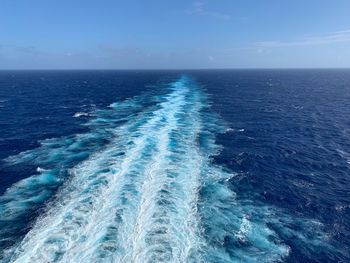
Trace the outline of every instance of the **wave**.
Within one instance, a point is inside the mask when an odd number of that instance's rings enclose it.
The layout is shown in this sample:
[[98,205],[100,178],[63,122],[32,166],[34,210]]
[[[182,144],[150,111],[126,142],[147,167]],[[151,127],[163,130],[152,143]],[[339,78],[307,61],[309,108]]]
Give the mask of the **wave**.
[[[20,221],[37,206],[46,202],[45,211],[39,216],[30,230],[19,243],[14,241],[4,251],[2,256],[5,262],[273,262],[280,261],[287,257],[291,250],[282,237],[292,236],[310,246],[317,245],[325,238],[319,230],[320,226],[317,222],[288,218],[271,207],[255,204],[250,200],[239,200],[230,188],[229,182],[235,178],[235,174],[213,164],[212,157],[220,152],[220,146],[215,144],[215,135],[227,129],[219,117],[211,112],[207,96],[197,84],[186,76],[169,85],[164,94],[153,96],[148,94],[111,105],[108,110],[95,111],[94,117],[88,124],[91,129],[89,133],[69,138],[46,140],[39,148],[8,159],[9,164],[30,161],[40,166],[39,173],[17,183],[6,191],[0,200],[2,229],[8,229],[11,223]],[[11,238],[9,231],[15,231],[16,225],[10,230],[0,230],[2,240]],[[298,222],[301,231],[293,231],[289,226]],[[56,190],[55,198],[50,198]]]

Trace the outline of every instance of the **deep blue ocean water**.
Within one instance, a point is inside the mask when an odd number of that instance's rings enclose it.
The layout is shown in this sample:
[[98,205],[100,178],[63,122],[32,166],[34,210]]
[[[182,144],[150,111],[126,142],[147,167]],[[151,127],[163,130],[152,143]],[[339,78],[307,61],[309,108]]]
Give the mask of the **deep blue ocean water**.
[[204,71],[0,71],[0,262],[350,262],[350,70],[210,70]]

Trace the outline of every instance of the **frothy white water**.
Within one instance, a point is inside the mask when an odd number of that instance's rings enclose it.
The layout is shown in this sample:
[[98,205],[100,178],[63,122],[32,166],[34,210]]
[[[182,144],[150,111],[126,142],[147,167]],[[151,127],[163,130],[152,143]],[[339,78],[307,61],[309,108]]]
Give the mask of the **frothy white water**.
[[[200,186],[200,177],[202,157],[197,151],[196,138],[201,128],[200,120],[198,114],[201,105],[196,100],[194,105],[186,105],[182,103],[188,109],[192,107],[191,117],[192,128],[188,131],[179,132],[189,123],[181,122],[180,118],[175,115],[186,114],[183,109],[179,111],[174,111],[167,118],[167,132],[162,132],[159,140],[158,151],[150,165],[141,191],[141,203],[138,211],[133,234],[131,238],[133,247],[130,258],[125,258],[125,262],[169,262],[173,261],[180,262],[188,261],[199,248],[200,244],[197,213],[198,193]],[[176,101],[176,97],[170,100]]]
[[89,113],[83,112],[76,112],[73,116],[73,117],[78,118],[84,116],[89,116]]
[[196,142],[196,138],[201,128],[199,113],[201,102],[198,94],[187,88],[183,79],[174,84],[171,92],[160,105],[158,109],[152,112],[146,112],[138,117],[147,120],[131,134],[129,124],[119,127],[115,132],[120,136],[107,147],[71,170],[72,178],[60,193],[45,216],[39,219],[36,224],[16,250],[13,257],[13,262],[82,262],[186,262],[194,251],[199,249],[199,233],[196,210],[198,194],[201,159]]

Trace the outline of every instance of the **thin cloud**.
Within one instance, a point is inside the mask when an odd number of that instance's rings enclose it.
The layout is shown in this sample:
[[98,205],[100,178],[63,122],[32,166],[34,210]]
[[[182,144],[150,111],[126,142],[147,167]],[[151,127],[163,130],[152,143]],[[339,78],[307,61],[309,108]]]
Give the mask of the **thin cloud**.
[[343,30],[341,31],[336,31],[322,36],[318,36],[306,38],[294,41],[266,41],[256,42],[254,46],[257,48],[270,48],[289,47],[306,46],[321,45],[339,43],[350,42],[350,30]]
[[42,52],[37,48],[33,46],[20,46],[16,45],[0,44],[0,51],[16,53],[20,54],[33,55],[40,55]]
[[203,2],[197,1],[192,4],[192,8],[190,10],[186,10],[185,12],[190,15],[196,15],[212,17],[212,18],[224,20],[230,20],[231,18],[231,16],[227,14],[219,12],[211,11],[207,10]]

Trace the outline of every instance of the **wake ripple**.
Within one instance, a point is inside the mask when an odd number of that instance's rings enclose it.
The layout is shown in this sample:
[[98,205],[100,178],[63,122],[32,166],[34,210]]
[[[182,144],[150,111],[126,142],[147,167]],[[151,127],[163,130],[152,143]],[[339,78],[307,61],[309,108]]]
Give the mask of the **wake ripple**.
[[[268,227],[268,223],[273,223],[281,228],[281,217],[269,208],[256,206],[248,202],[238,202],[226,183],[235,175],[212,164],[211,159],[220,149],[215,143],[215,133],[226,130],[216,116],[209,112],[207,95],[192,81],[184,76],[169,86],[169,93],[157,97],[158,102],[153,107],[135,107],[142,98],[136,98],[121,104],[113,104],[110,108],[122,110],[131,106],[135,112],[116,118],[101,111],[90,124],[99,127],[85,137],[111,138],[103,147],[88,146],[95,152],[69,170],[69,178],[59,190],[55,199],[47,204],[46,212],[40,216],[22,241],[8,248],[3,257],[6,262],[277,262],[288,256],[290,248],[282,242],[275,227]],[[40,198],[45,200],[44,191],[48,185],[42,182],[48,173],[55,171],[56,175],[51,175],[49,182],[62,181],[58,168],[49,170],[42,169],[40,174],[21,181],[7,191],[3,197],[2,209],[7,211],[7,221],[24,214],[26,208],[18,208],[18,203],[30,193],[39,193]],[[72,151],[72,144],[59,144],[54,151],[65,158],[78,153],[90,139],[78,139]],[[40,159],[40,150],[23,154],[17,158],[23,159],[30,158]],[[53,151],[53,147],[42,146],[41,152]],[[46,164],[51,162],[43,157]],[[308,239],[301,234],[300,239]]]

